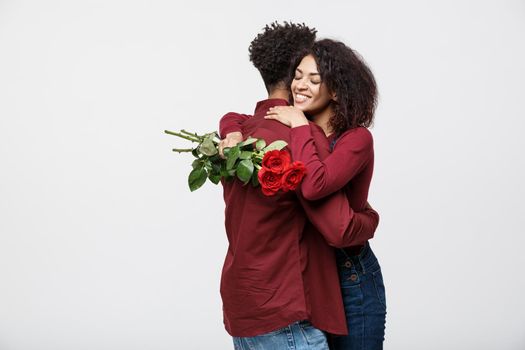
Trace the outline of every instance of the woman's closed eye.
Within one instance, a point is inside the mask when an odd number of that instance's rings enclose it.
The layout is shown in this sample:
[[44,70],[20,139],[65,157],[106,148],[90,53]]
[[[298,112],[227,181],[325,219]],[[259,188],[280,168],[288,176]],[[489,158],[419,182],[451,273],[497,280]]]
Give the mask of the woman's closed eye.
[[[310,80],[310,83],[317,85],[321,83],[321,81],[319,80]],[[294,80],[300,80],[304,77],[300,76],[296,76],[295,75]]]

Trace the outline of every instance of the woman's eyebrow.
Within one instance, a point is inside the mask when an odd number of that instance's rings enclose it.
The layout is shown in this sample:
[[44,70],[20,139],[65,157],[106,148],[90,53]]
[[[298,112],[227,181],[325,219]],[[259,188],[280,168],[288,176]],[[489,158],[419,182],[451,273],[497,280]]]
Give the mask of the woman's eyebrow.
[[[296,71],[301,74],[303,74],[303,71],[301,69],[297,68],[296,67]],[[316,72],[312,72],[314,73],[310,73],[307,75],[320,75],[320,73]]]

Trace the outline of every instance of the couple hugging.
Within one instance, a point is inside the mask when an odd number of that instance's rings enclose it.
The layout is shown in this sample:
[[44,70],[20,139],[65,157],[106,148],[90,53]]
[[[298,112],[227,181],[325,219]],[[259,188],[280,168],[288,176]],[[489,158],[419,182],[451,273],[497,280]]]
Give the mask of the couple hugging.
[[276,140],[286,141],[293,160],[304,162],[306,174],[299,187],[294,191],[265,196],[260,189],[237,181],[223,181],[225,207],[225,224],[229,245],[222,271],[220,291],[223,303],[224,324],[233,341],[235,349],[295,349],[383,349],[386,311],[385,291],[380,266],[368,242],[373,237],[380,218],[367,201],[374,163],[373,139],[368,127],[372,124],[377,98],[376,84],[372,73],[360,56],[343,43],[328,39],[316,40],[316,30],[301,24],[275,22],[266,26],[249,46],[250,60],[259,71],[268,92],[267,99],[257,102],[253,115],[228,113],[220,120],[221,152],[250,136],[264,139],[268,144]]

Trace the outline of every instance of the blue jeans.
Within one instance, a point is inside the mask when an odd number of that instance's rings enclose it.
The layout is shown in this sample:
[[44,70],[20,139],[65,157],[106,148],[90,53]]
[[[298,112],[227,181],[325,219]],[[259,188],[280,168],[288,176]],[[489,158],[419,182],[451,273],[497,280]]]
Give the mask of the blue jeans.
[[380,266],[368,242],[358,255],[349,256],[342,250],[338,249],[336,254],[340,280],[349,334],[348,336],[331,336],[330,343],[330,348],[336,350],[382,350],[385,332],[386,312],[386,301],[384,284]]
[[309,321],[298,321],[286,327],[268,333],[253,337],[233,337],[234,346],[235,350],[329,350],[326,336],[324,332],[312,326]]

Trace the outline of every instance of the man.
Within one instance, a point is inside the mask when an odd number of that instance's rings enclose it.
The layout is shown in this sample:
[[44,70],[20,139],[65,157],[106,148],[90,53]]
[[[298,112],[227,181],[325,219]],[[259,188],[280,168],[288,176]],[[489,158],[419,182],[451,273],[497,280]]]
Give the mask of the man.
[[[297,192],[280,193],[271,197],[265,196],[259,187],[245,186],[237,180],[223,183],[226,207],[225,222],[229,245],[221,277],[221,290],[225,327],[234,340],[235,348],[280,349],[328,349],[324,331],[336,334],[346,334],[347,330],[334,255],[332,246],[338,247],[349,246],[355,243],[356,236],[372,238],[379,219],[377,213],[370,208],[361,213],[354,213],[350,207],[345,192],[341,190],[320,201],[308,202]],[[221,129],[221,135],[229,134],[222,146],[234,145],[244,135],[264,139],[268,144],[276,140],[290,141],[290,129],[278,122],[265,119],[266,111],[272,106],[287,105],[288,91],[286,80],[291,59],[298,51],[313,45],[316,31],[303,25],[287,23],[283,25],[273,23],[254,39],[250,47],[250,58],[261,74],[268,92],[268,99],[257,103],[254,115],[244,122],[240,134],[232,134],[226,129]],[[312,125],[312,131],[321,158],[325,158],[329,153],[328,141],[320,129]]]

